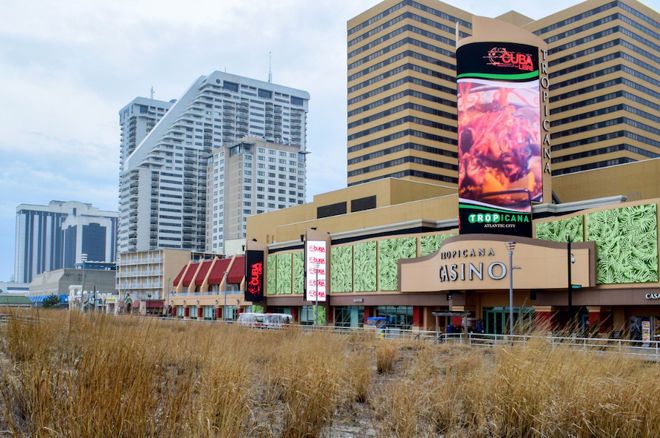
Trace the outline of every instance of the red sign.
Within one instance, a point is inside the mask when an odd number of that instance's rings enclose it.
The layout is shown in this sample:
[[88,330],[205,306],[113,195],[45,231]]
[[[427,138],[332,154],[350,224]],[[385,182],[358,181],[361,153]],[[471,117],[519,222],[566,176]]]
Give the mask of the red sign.
[[505,48],[501,47],[494,47],[489,50],[487,56],[485,57],[489,62],[486,64],[498,67],[504,67],[515,68],[522,71],[535,71],[532,55],[513,51],[509,51]]
[[246,252],[246,287],[244,296],[246,301],[254,302],[263,301],[264,296],[263,289],[264,261],[264,253],[261,251],[250,250]]

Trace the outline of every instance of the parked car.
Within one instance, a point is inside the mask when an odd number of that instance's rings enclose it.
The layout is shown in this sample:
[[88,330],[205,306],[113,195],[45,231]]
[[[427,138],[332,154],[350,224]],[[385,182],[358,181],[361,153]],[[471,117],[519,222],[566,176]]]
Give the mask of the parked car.
[[238,318],[237,323],[244,326],[260,328],[281,328],[290,324],[293,320],[292,316],[288,314],[276,313],[241,313]]

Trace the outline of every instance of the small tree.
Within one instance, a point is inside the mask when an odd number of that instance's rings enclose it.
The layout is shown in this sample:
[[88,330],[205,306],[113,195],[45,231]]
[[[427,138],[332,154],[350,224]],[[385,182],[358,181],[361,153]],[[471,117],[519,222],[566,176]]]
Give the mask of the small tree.
[[48,308],[57,306],[60,302],[60,297],[54,294],[52,294],[43,299],[42,304],[43,308]]

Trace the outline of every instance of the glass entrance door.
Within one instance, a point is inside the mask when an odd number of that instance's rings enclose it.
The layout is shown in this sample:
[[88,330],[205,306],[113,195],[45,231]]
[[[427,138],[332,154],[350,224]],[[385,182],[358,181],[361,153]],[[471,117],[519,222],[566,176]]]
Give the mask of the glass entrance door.
[[[484,308],[483,311],[485,327],[486,333],[493,334],[508,334],[509,330],[509,309],[506,307],[497,307],[493,308]],[[514,332],[520,332],[525,331],[532,326],[534,317],[534,309],[532,308],[522,307],[524,308],[513,308],[514,326]]]

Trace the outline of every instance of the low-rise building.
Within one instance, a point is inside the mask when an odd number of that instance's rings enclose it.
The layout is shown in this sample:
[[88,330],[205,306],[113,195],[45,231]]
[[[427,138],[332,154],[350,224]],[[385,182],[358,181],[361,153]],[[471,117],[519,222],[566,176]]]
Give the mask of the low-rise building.
[[59,269],[52,271],[44,272],[34,277],[33,281],[30,283],[28,296],[33,303],[39,304],[48,296],[55,295],[59,297],[60,303],[65,304],[69,302],[70,286],[76,286],[87,294],[98,294],[107,293],[112,294],[116,293],[115,286],[115,271],[110,269]]
[[129,307],[134,311],[139,311],[143,314],[162,314],[165,300],[171,289],[172,282],[182,267],[192,260],[208,259],[213,258],[212,254],[193,252],[188,250],[174,249],[159,249],[155,250],[121,253],[119,257],[116,284],[116,288],[119,294],[119,303],[115,308],[119,311],[127,311]]
[[187,319],[198,319],[213,320],[218,319],[235,320],[238,314],[253,304],[244,300],[245,257],[240,254],[226,258],[215,257],[211,260],[207,260],[196,262],[192,261],[182,267],[173,283],[173,289],[168,298],[170,316]]

